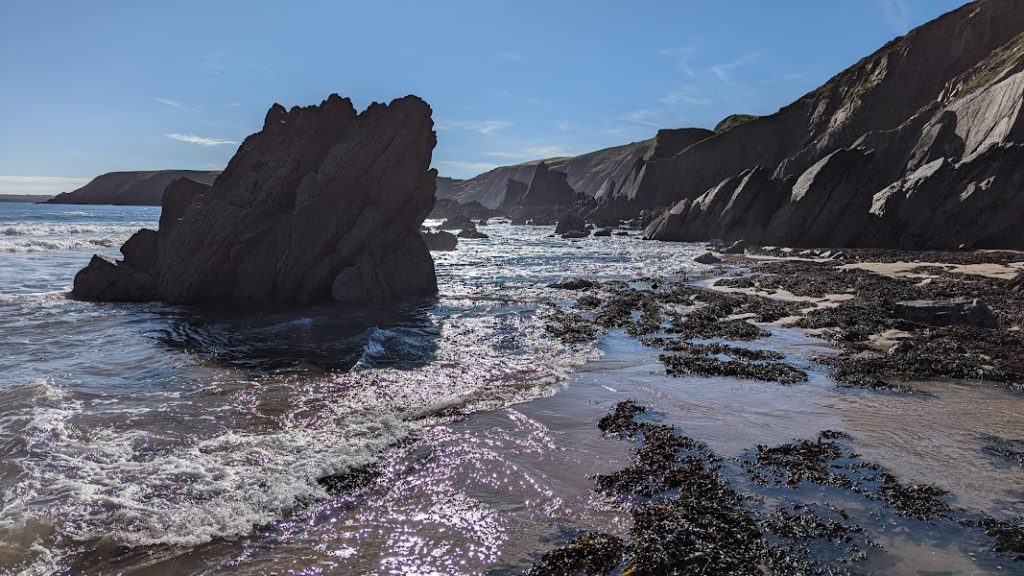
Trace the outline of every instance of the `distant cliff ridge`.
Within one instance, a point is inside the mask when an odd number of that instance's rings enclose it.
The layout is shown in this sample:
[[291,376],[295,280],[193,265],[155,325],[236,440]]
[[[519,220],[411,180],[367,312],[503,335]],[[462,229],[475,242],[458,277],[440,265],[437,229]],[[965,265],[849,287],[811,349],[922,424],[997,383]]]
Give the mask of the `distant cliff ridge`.
[[84,186],[73,191],[60,194],[46,202],[56,204],[102,204],[125,205],[160,205],[164,190],[174,180],[184,177],[203,184],[212,184],[221,171],[173,170],[160,170],[158,171],[135,171],[106,173],[95,178]]
[[545,163],[550,169],[567,174],[567,180],[572,189],[594,198],[607,180],[621,181],[631,170],[636,160],[646,155],[654,144],[654,138],[619,146],[600,150],[573,157],[552,158],[497,168],[475,177],[464,180],[456,180],[448,178],[438,178],[437,198],[449,198],[462,203],[477,201],[490,208],[497,208],[502,202],[505,193],[507,180],[512,179],[528,183],[532,180],[538,164]]

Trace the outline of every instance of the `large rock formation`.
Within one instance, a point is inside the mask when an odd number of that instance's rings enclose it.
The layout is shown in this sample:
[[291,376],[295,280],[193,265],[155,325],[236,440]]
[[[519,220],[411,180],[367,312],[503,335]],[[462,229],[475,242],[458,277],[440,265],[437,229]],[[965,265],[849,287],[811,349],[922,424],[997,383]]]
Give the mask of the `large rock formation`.
[[1024,248],[1024,60],[1024,6],[1007,0],[982,0],[945,15],[892,42],[811,93],[773,115],[730,122],[730,128],[663,159],[646,162],[643,174],[616,189],[613,200],[641,208],[672,207],[647,227],[644,237],[664,240],[745,239],[754,243],[802,246],[846,246],[914,248],[999,247]]
[[221,172],[218,171],[174,170],[113,172],[98,176],[82,187],[70,192],[62,193],[46,202],[56,204],[102,204],[125,205],[161,205],[161,198],[169,183],[179,178],[186,178],[210,185]]
[[175,181],[165,193],[159,231],[141,230],[122,247],[123,262],[96,257],[75,277],[74,297],[110,301],[159,300],[174,303],[260,303],[305,301],[332,298],[343,303],[378,303],[405,296],[437,292],[433,262],[418,229],[434,204],[436,171],[428,169],[436,140],[429,106],[412,95],[386,105],[374,104],[358,115],[350,101],[333,94],[320,105],[287,110],[276,104],[269,110],[262,131],[248,137],[211,188],[186,180]]
[[672,157],[681,151],[714,135],[712,131],[699,128],[687,128],[683,129],[663,129],[658,131],[652,145],[643,156],[636,157],[629,171],[619,180],[609,180],[604,184],[595,197],[599,204],[591,215],[594,220],[611,223],[636,217],[644,207],[633,201],[629,191],[634,190],[646,176],[649,166],[657,166],[659,161]]
[[578,206],[586,206],[593,203],[593,199],[586,195],[575,191],[568,183],[567,174],[552,169],[543,161],[535,166],[528,186],[516,179],[509,179],[506,184],[506,193],[498,211],[511,217],[516,221],[526,218],[537,218],[554,219],[568,209]]

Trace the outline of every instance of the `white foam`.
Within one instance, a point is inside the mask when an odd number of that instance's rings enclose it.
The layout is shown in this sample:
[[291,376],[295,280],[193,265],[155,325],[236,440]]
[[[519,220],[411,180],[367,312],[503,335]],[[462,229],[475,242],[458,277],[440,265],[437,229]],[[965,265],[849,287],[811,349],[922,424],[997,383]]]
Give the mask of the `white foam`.
[[[439,336],[434,344],[434,361],[410,370],[374,367],[374,354],[393,355],[395,345],[424,345],[423,339],[401,330],[377,329],[371,334],[364,355],[367,360],[351,372],[284,384],[258,383],[229,400],[230,421],[252,411],[251,400],[265,395],[290,394],[274,426],[223,430],[182,440],[180,434],[157,439],[132,425],[133,418],[158,418],[162,410],[187,409],[185,398],[169,398],[146,414],[102,400],[102,409],[93,402],[86,406],[59,390],[41,391],[37,403],[24,417],[29,457],[18,459],[24,477],[0,504],[0,542],[36,523],[50,524],[58,536],[41,538],[45,549],[54,552],[58,540],[89,542],[99,539],[130,547],[157,545],[195,546],[218,538],[242,535],[284,516],[303,503],[327,497],[316,479],[369,464],[442,411],[455,407],[465,410],[490,409],[551,394],[561,386],[564,376],[594,354],[590,349],[567,348],[546,336],[539,317],[507,315],[437,319]],[[120,414],[118,418],[97,418],[101,423],[86,427],[82,422],[103,412]]]
[[54,250],[94,250],[98,248],[113,248],[119,246],[137,230],[152,223],[146,222],[126,222],[128,223],[91,225],[76,223],[19,223],[7,225],[0,229],[0,253],[17,253],[38,252]]

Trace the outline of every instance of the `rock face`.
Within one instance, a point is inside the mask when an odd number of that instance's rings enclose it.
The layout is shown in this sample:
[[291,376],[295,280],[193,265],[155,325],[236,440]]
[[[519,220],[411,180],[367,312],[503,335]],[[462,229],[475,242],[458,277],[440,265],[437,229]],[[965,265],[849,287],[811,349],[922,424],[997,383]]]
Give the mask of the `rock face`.
[[574,212],[567,212],[560,217],[556,226],[555,234],[563,234],[574,231],[582,232],[586,230],[586,222],[580,215]]
[[1024,247],[1024,91],[1024,11],[1018,3],[1001,0],[980,0],[945,15],[892,42],[791,105],[770,116],[729,120],[727,129],[667,157],[646,162],[643,173],[618,188],[608,202],[627,202],[639,208],[671,207],[646,228],[644,237],[663,240],[744,239],[756,244],[907,248]]
[[569,206],[573,204],[576,198],[576,193],[568,183],[568,178],[567,174],[550,169],[545,162],[540,162],[535,168],[526,193],[520,198],[515,199],[515,205],[530,207],[557,206]]
[[436,232],[423,232],[421,235],[430,251],[452,251],[457,249],[458,240],[455,234],[441,230]]
[[[630,170],[637,158],[644,156],[656,142],[651,139],[595,151],[573,157],[560,157],[544,159],[544,163],[552,170],[565,173],[569,185],[576,191],[594,197],[607,181],[621,181]],[[449,198],[462,203],[477,201],[490,208],[499,208],[506,195],[506,183],[510,179],[529,184],[539,160],[520,164],[500,167],[466,180],[439,179],[438,199]]]
[[712,252],[707,252],[695,258],[694,261],[695,261],[701,264],[710,265],[721,263],[721,259],[715,256]]
[[[463,204],[450,199],[439,199],[428,217],[438,219],[447,219],[457,215],[464,215],[472,219],[485,219],[490,218],[496,215],[496,211],[485,207],[478,202],[473,201]],[[439,183],[443,179],[438,179]]]
[[475,227],[475,224],[469,216],[463,213],[458,213],[446,219],[439,227],[442,230],[458,230],[466,228]]
[[582,212],[591,209],[594,202],[589,196],[575,191],[568,183],[567,174],[549,168],[545,162],[540,162],[535,167],[528,186],[517,180],[511,179],[506,183],[506,193],[498,211],[512,218],[513,221],[521,221],[525,219],[552,219],[569,209],[574,208]]
[[433,262],[418,229],[434,204],[436,171],[428,169],[436,140],[429,106],[412,95],[386,105],[374,104],[359,115],[349,100],[333,94],[319,106],[284,108],[276,104],[269,110],[262,131],[248,137],[210,188],[180,180],[168,188],[159,231],[141,230],[122,247],[124,261],[116,262],[97,257],[75,277],[74,297],[108,301],[157,300],[174,303],[224,303],[247,304],[311,301],[330,298],[349,304],[380,303],[403,297],[437,292]]
[[218,171],[172,170],[155,171],[111,172],[97,177],[84,186],[73,191],[62,193],[46,202],[56,204],[102,204],[125,205],[161,205],[161,198],[169,183],[182,177],[205,184],[211,184],[220,173]]

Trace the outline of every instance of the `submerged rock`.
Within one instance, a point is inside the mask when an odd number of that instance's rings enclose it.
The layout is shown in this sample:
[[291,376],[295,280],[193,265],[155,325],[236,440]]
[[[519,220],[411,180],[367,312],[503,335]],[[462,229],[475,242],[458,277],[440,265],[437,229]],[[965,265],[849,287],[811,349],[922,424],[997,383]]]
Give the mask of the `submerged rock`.
[[588,237],[590,233],[589,231],[572,230],[561,235],[562,239],[580,239]]
[[436,141],[429,105],[413,95],[385,104],[374,104],[359,115],[350,101],[333,94],[318,106],[286,108],[276,104],[268,111],[263,130],[246,138],[224,171],[209,189],[175,181],[165,198],[160,231],[142,231],[126,243],[122,263],[96,257],[76,277],[73,297],[111,302],[157,300],[175,303],[263,303],[308,301],[331,298],[353,304],[384,302],[406,296],[436,293],[436,278],[427,245],[417,230],[434,205],[436,172],[428,168]]

